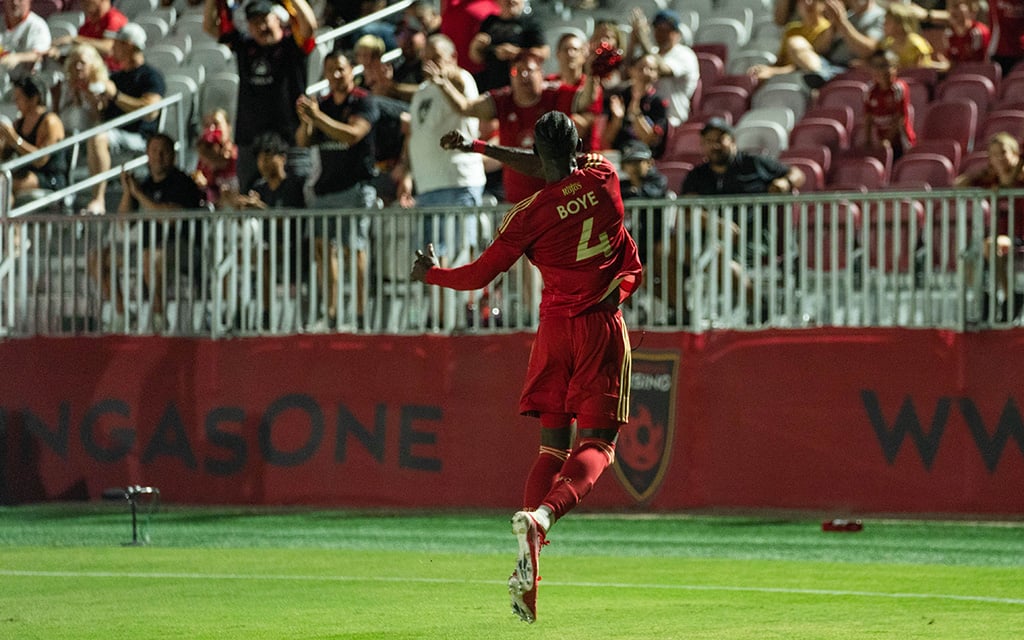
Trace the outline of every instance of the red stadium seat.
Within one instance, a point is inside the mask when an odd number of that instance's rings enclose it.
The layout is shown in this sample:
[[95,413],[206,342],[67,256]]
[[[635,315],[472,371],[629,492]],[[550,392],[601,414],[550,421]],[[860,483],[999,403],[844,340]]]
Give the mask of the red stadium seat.
[[996,97],[996,89],[992,81],[981,75],[963,73],[947,77],[936,86],[934,96],[936,100],[971,100],[977,105],[978,114],[986,114]]
[[714,116],[725,117],[731,123],[736,123],[749,108],[750,96],[746,90],[734,85],[717,85],[706,90],[703,95],[699,116],[702,121]]
[[785,160],[779,159],[786,165],[800,169],[805,177],[805,181],[798,191],[802,192],[810,192],[823,190],[825,186],[825,173],[821,166],[815,161],[807,158],[799,157],[792,157]]
[[700,71],[700,77],[704,84],[705,91],[715,86],[725,74],[725,68],[724,59],[717,54],[709,51],[697,51],[695,47],[695,52],[697,57]]
[[940,139],[924,139],[918,140],[914,146],[905,151],[904,155],[923,153],[930,153],[942,155],[948,158],[955,170],[959,168],[963,154],[959,142],[950,138],[942,138]]
[[830,183],[837,184],[843,184],[862,185],[870,191],[878,190],[886,187],[886,170],[881,161],[874,157],[863,155],[840,155],[835,162],[831,174]]
[[915,128],[919,140],[950,138],[959,142],[963,153],[972,151],[978,120],[977,106],[971,101],[938,101],[928,104],[916,120],[919,125]]
[[923,184],[929,185],[933,188],[940,188],[952,186],[956,173],[952,163],[947,157],[939,154],[921,152],[921,153],[905,154],[894,163],[890,184],[895,187],[916,187]]
[[1006,132],[1020,140],[1024,140],[1024,110],[1000,110],[989,112],[983,119],[980,125],[975,144],[976,148],[986,145],[993,135],[1000,132]]
[[818,145],[803,147],[791,146],[780,153],[779,160],[783,162],[787,162],[791,159],[796,158],[805,158],[816,162],[822,169],[827,177],[831,168],[832,158],[832,151],[827,147]]
[[658,161],[656,167],[668,180],[668,188],[677,194],[681,193],[681,187],[688,173],[692,170],[694,165],[688,162],[674,161],[666,161],[662,162]]
[[820,145],[829,147],[834,156],[837,152],[849,148],[849,135],[840,123],[830,119],[804,118],[797,122],[789,136],[789,146],[800,147]]
[[819,91],[816,106],[821,107],[837,107],[846,106],[852,108],[855,120],[862,119],[864,106],[869,90],[869,83],[853,80],[838,80],[834,79],[823,86]]

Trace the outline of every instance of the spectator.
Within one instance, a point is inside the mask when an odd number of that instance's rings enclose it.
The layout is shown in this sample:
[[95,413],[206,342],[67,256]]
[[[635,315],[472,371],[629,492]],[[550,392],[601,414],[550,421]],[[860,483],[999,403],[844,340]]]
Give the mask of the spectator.
[[[683,182],[682,191],[684,195],[746,195],[772,193],[791,193],[803,185],[806,178],[799,168],[788,166],[766,155],[750,154],[737,149],[733,128],[721,118],[710,118],[701,131],[701,148],[707,160],[690,171]],[[771,235],[771,210],[766,207],[746,207],[747,246],[737,248],[743,252],[742,263],[749,267],[770,257],[775,241]],[[737,291],[747,291],[749,311],[752,307],[752,289],[743,276],[743,266],[735,261],[729,266],[723,265],[722,273],[731,272]],[[706,212],[703,216],[703,223],[706,227],[711,221]],[[759,237],[754,231],[759,221],[762,231]],[[719,233],[736,233],[731,228]],[[687,256],[683,264],[691,263]]]
[[[345,51],[354,47],[354,43],[364,36],[369,35],[378,37],[384,42],[385,50],[389,51],[397,47],[397,41],[395,36],[396,26],[393,15],[383,19],[373,20],[368,23],[341,37],[337,47]],[[354,14],[350,9],[342,9],[345,16],[344,22],[349,23],[361,18],[365,18],[386,8],[388,4],[387,0],[361,0],[357,3],[350,0],[344,0],[344,4],[351,5],[358,4],[358,13]],[[325,14],[329,15],[337,12],[329,11],[325,9]],[[336,3],[332,1],[328,7]]]
[[[589,75],[585,70],[588,60],[587,42],[578,33],[566,32],[559,38],[556,48],[556,56],[558,63],[558,73],[549,75],[545,80],[559,83],[577,90],[584,90]],[[596,83],[593,88],[595,92],[591,110],[580,113],[575,113],[570,116],[576,126],[585,151],[601,148],[599,132],[595,131],[594,124],[602,109],[603,92],[600,84]]]
[[550,53],[549,46],[545,43],[542,26],[532,16],[525,13],[525,0],[498,0],[500,11],[484,19],[470,45],[469,59],[484,67],[475,76],[479,90],[486,91],[510,85],[512,63],[523,50],[531,50],[533,55],[542,60],[546,59]]
[[[994,0],[988,3],[989,11],[988,23],[994,43],[990,47],[992,60],[1000,65],[1004,76],[1008,75],[1013,67],[1024,58],[1024,10],[1019,0]],[[915,4],[910,5],[918,19],[933,25],[947,25],[950,21],[950,11],[927,9]]]
[[[240,209],[305,209],[304,178],[287,174],[287,143],[276,132],[268,132],[257,137],[254,143],[257,150],[257,164],[260,176],[248,193],[234,198],[233,204]],[[282,279],[287,271],[290,275],[289,281],[293,284],[300,283],[300,277],[308,272],[308,261],[305,256],[301,219],[294,217],[263,220],[262,237],[264,244],[261,261],[263,276],[263,308],[262,327],[270,328],[270,305],[272,289],[276,279],[271,275],[271,264],[276,265],[277,279]]]
[[[668,178],[656,168],[652,151],[647,145],[640,141],[630,141],[623,149],[621,161],[623,172],[620,176],[620,189],[623,200],[634,199],[649,199],[654,200],[667,198],[669,189]],[[648,264],[648,238],[650,233],[653,241],[654,255],[659,255],[662,244],[663,212],[660,207],[655,207],[651,212],[649,225],[647,215],[638,215],[636,229],[630,229],[632,237],[636,240],[641,261],[644,265]]]
[[[135,211],[152,212],[202,209],[204,205],[202,193],[199,188],[186,173],[174,165],[175,155],[175,142],[164,134],[158,133],[149,138],[146,147],[148,176],[140,180],[127,171],[121,173],[123,191],[117,214],[125,215]],[[152,235],[147,228],[140,234],[142,245],[143,280],[151,296],[151,329],[158,332],[164,329],[163,303],[164,273],[168,266],[171,273],[199,273],[198,260],[201,256],[200,237],[192,238],[196,245],[189,244],[188,226],[182,225],[178,234],[173,223],[166,225],[158,223]],[[110,299],[111,249],[105,249],[91,261],[90,270],[99,280],[104,299]],[[117,298],[117,312],[123,314],[123,303],[120,294]]]
[[939,54],[940,63],[939,67],[943,70],[947,70],[961,62],[975,62],[987,60],[992,35],[988,26],[977,19],[980,8],[980,0],[957,0],[947,4],[949,16],[948,25],[944,32],[945,50]]
[[[299,98],[296,109],[301,122],[294,136],[301,147],[318,147],[321,166],[309,177],[313,192],[308,199],[311,207],[322,209],[357,208],[376,208],[377,194],[372,180],[376,177],[374,136],[370,134],[380,118],[378,104],[366,90],[355,86],[351,63],[341,51],[335,50],[324,59],[324,75],[329,85],[329,94],[317,101],[304,96]],[[313,233],[317,237],[315,258],[322,274],[326,255],[330,255],[326,314],[328,323],[334,324],[337,317],[337,281],[339,270],[336,251],[328,251],[328,244],[340,238],[346,253],[355,251],[359,289],[357,293],[357,324],[362,325],[365,303],[365,278],[370,219],[366,216],[344,218],[342,229],[316,228]],[[356,229],[351,228],[352,221],[356,222]]]
[[101,122],[109,76],[107,67],[98,51],[90,44],[75,44],[71,48],[64,65],[64,79],[61,85],[59,108],[59,113],[66,130],[77,132],[96,126]]
[[[447,36],[436,34],[428,38],[424,54],[424,67],[428,77],[415,94],[409,112],[411,116],[406,146],[408,159],[399,172],[399,202],[403,207],[452,205],[459,206],[480,206],[486,180],[482,158],[474,153],[455,151],[443,162],[437,162],[438,141],[447,132],[457,130],[470,140],[479,136],[479,119],[461,115],[444,96],[440,85],[446,80],[454,85],[469,100],[474,100],[479,96],[472,74],[458,66],[454,44]],[[433,220],[426,220],[424,227],[425,242],[434,242],[441,256],[456,255],[462,247],[476,247],[476,227],[468,226],[455,236],[453,247],[444,241],[441,230],[433,227]]]
[[417,0],[405,10],[403,19],[396,31],[396,37],[403,56],[394,69],[391,87],[387,95],[410,103],[417,86],[424,81],[423,58],[426,41],[429,36],[440,32],[441,19],[431,0]]
[[307,84],[307,57],[315,45],[314,34],[317,24],[312,10],[305,0],[288,0],[289,20],[286,27],[273,9],[274,5],[268,0],[250,0],[245,9],[250,35],[243,35],[230,24],[221,36],[221,21],[217,8],[217,0],[206,0],[203,26],[206,32],[235,51],[240,79],[235,123],[235,141],[238,145],[238,177],[240,189],[247,190],[256,178],[256,152],[252,142],[258,134],[268,131],[277,131],[292,147],[289,154],[289,172],[302,176],[309,175],[309,151],[294,146],[294,137],[300,122],[295,110],[296,100],[303,95]]
[[921,68],[933,66],[932,61],[933,50],[930,44],[920,33],[920,26],[913,9],[903,4],[893,3],[887,8],[884,23],[884,30],[885,36],[878,48],[892,50],[897,54],[899,69]]
[[[128,23],[117,32],[107,34],[114,42],[112,52],[121,70],[112,73],[107,81],[102,99],[104,106],[101,117],[104,122],[158,102],[165,94],[165,83],[162,74],[155,68],[145,63],[146,33],[138,24]],[[123,157],[142,154],[147,148],[146,139],[157,131],[159,112],[155,111],[144,117],[90,138],[87,144],[87,156],[90,174],[95,175],[111,168],[112,156]],[[105,203],[106,181],[94,185],[92,199],[85,208],[92,213],[102,213],[106,211]]]
[[798,0],[796,4],[798,19],[787,24],[783,33],[775,65],[754,65],[747,72],[763,81],[779,75],[812,68],[819,57],[830,50],[834,35],[834,30],[831,24],[824,16],[825,0]]
[[113,34],[118,32],[129,22],[127,17],[116,8],[112,6],[111,0],[81,0],[80,6],[85,15],[85,19],[76,36],[64,36],[53,41],[50,56],[55,57],[60,57],[60,47],[77,44],[89,44],[96,48],[102,55],[110,71],[117,71],[121,69],[121,62],[113,52],[114,44]]
[[668,100],[668,121],[673,126],[679,126],[689,118],[691,99],[698,85],[700,68],[696,54],[681,41],[680,18],[678,14],[669,10],[659,11],[649,24],[641,9],[634,9],[631,15],[632,30],[626,50],[626,63],[630,65],[640,55],[654,55],[656,60],[659,78],[655,84],[656,93]]
[[[621,53],[623,48],[626,44],[625,39],[617,22],[610,19],[597,20],[589,39],[589,50],[587,56],[589,62],[598,46],[603,44],[609,49]],[[619,61],[614,68],[608,69],[601,76],[600,86],[605,90],[617,86],[624,81],[620,70],[622,60],[620,56]]]
[[386,95],[390,85],[393,69],[389,63],[385,63],[382,59],[387,50],[384,41],[376,35],[367,34],[360,37],[355,43],[353,50],[353,56],[355,64],[363,67],[363,74],[355,80],[357,85],[376,95]]
[[[827,53],[809,61],[803,77],[806,84],[812,89],[818,89],[832,78],[865,59],[877,48],[878,43],[884,36],[885,10],[876,4],[875,0],[825,0],[824,16],[834,28],[834,34],[830,49]],[[795,61],[800,67],[800,59]]]
[[[502,146],[530,149],[533,143],[532,132],[537,119],[545,112],[555,110],[568,114],[577,113],[591,108],[591,103],[580,98],[584,94],[571,87],[545,83],[541,69],[542,60],[529,50],[523,50],[513,64],[513,83],[509,86],[483,93],[475,99],[469,100],[448,78],[440,78],[441,86],[445,95],[462,115],[487,120],[499,118],[499,140]],[[510,167],[505,167],[503,174],[504,199],[510,202],[517,202],[528,197],[544,186],[544,180],[523,174]]]
[[41,58],[51,49],[51,35],[45,19],[31,11],[31,0],[3,0],[5,29],[0,40],[0,64],[8,73],[13,81],[32,74]]
[[200,135],[196,142],[198,157],[196,170],[193,175],[196,183],[200,188],[205,190],[206,201],[215,206],[220,206],[222,196],[226,197],[229,205],[234,193],[238,193],[237,165],[238,149],[232,138],[232,134],[227,112],[222,108],[216,108],[204,116]]
[[[992,136],[988,142],[988,163],[979,170],[957,176],[954,187],[976,187],[996,190],[1024,188],[1024,159],[1021,155],[1019,140],[1005,131]],[[1007,317],[1009,282],[1007,267],[1008,256],[1012,252],[1018,253],[1024,245],[1024,199],[1016,198],[1014,212],[1009,211],[1009,201],[1006,197],[997,199],[997,215],[995,247],[995,272],[997,293],[996,320],[1005,321]],[[983,253],[986,263],[991,263],[992,253],[992,242],[986,235]],[[1019,293],[1014,295],[1012,318],[1019,314],[1024,298]],[[1014,218],[1014,237],[1009,236],[1009,220],[1011,213]],[[985,303],[984,313],[989,313],[989,304]]]
[[481,24],[485,18],[500,11],[500,7],[497,0],[442,0],[441,9],[441,33],[448,36],[455,44],[457,56],[461,66],[474,74],[478,73],[483,69],[483,65],[473,62],[470,53],[470,48],[475,35],[479,33]]
[[873,78],[873,83],[866,98],[864,108],[864,146],[870,148],[879,146],[891,148],[894,159],[901,157],[905,151],[914,145],[916,137],[910,112],[910,89],[906,82],[898,77],[898,60],[896,54],[892,51],[880,49],[871,55],[868,62]]
[[[7,160],[37,151],[63,140],[65,136],[64,126],[59,117],[47,108],[43,102],[46,89],[45,85],[33,76],[25,76],[14,81],[13,98],[21,117],[12,124],[8,122],[0,123],[0,145],[3,157]],[[68,169],[66,149],[51,153],[14,172],[11,187],[16,197],[36,189],[56,190],[66,186]]]
[[614,149],[624,152],[627,144],[634,141],[640,141],[650,148],[656,159],[664,153],[668,126],[668,100],[656,92],[655,85],[659,75],[657,56],[648,54],[637,58],[630,67],[630,83],[622,89],[609,95],[605,109],[608,117],[602,136],[602,149]]
[[[637,244],[638,253],[645,270],[644,279],[651,282],[650,288],[657,295],[664,292],[667,298],[666,314],[674,313],[676,296],[675,285],[676,280],[675,255],[669,257],[667,273],[664,267],[664,212],[661,206],[641,208],[632,219],[635,224],[629,225],[631,217],[627,216],[627,228]],[[664,200],[668,195],[670,190],[667,177],[656,168],[651,149],[642,142],[632,141],[627,144],[622,152],[620,180],[620,191],[624,202],[634,199],[651,200]],[[655,310],[641,310],[641,325],[646,323],[646,312]],[[670,237],[670,247],[675,244]],[[668,282],[663,284],[667,275]]]

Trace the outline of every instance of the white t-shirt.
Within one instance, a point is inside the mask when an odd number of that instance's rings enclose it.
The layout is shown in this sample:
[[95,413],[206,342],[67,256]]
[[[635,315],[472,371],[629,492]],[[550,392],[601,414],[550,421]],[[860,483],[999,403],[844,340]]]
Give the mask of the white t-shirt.
[[[5,29],[0,36],[0,44],[5,52],[23,53],[28,52],[44,52],[50,49],[52,41],[48,25],[44,19],[33,12],[29,12],[26,18],[12,29]],[[10,72],[11,79],[17,79],[31,74],[35,65],[31,63],[21,63]]]
[[672,126],[679,126],[688,119],[690,111],[690,100],[697,87],[700,71],[698,59],[693,50],[679,42],[660,57],[672,71],[672,75],[660,78],[655,85],[656,93],[668,100],[668,117]]
[[[463,187],[479,187],[485,185],[486,179],[481,155],[475,153],[443,151],[439,144],[442,135],[452,130],[458,130],[470,139],[479,137],[479,119],[461,116],[454,108],[438,86],[430,81],[424,81],[412,98],[409,111],[411,117],[409,140],[409,156],[416,193],[424,193],[444,188]],[[469,72],[463,69],[460,73],[465,87],[463,93],[469,101],[475,100],[479,94],[475,81]]]

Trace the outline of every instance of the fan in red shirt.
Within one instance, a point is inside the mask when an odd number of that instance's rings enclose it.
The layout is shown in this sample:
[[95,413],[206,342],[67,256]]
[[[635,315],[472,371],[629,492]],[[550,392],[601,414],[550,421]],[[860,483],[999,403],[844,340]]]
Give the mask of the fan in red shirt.
[[945,32],[947,42],[945,57],[952,66],[960,62],[968,62],[983,61],[987,59],[991,38],[991,33],[988,26],[976,19],[980,6],[979,0],[959,0],[948,4],[949,24]]
[[889,50],[875,50],[868,59],[868,64],[874,79],[864,105],[865,123],[865,146],[890,146],[895,160],[916,143],[916,136],[910,116],[910,90],[906,82],[898,77],[898,60],[896,54]]
[[76,36],[66,36],[54,40],[53,45],[55,51],[62,46],[84,43],[94,46],[102,55],[110,71],[117,71],[121,69],[121,65],[113,56],[113,38],[108,34],[118,32],[128,22],[128,18],[123,13],[113,6],[111,0],[82,0],[80,6],[85,16],[83,24],[79,28]]
[[[542,68],[543,58],[531,50],[525,50],[516,58],[512,68],[512,78],[509,86],[486,92],[471,102],[448,80],[439,79],[440,86],[457,111],[467,117],[476,117],[484,121],[498,118],[499,145],[529,150],[533,144],[533,127],[541,115],[549,111],[556,110],[569,115],[590,112],[596,92],[592,87],[589,92],[573,86],[544,81]],[[506,202],[517,202],[528,197],[545,185],[542,178],[523,174],[514,167],[506,166],[502,175]],[[589,76],[585,83],[595,84],[594,76]]]
[[[540,417],[540,449],[525,483],[523,508],[511,520],[519,545],[517,565],[508,582],[513,611],[525,622],[535,621],[539,550],[551,526],[580,502],[614,458],[615,436],[629,414],[630,344],[619,306],[639,285],[642,269],[635,244],[623,225],[624,212],[616,169],[599,154],[577,156],[580,146],[577,130],[567,114],[551,110],[538,119],[533,134],[535,152],[465,140],[459,132],[449,132],[441,140],[443,148],[480,152],[530,175],[542,175],[547,186],[508,210],[493,243],[472,263],[453,269],[438,268],[431,244],[425,255],[419,251],[410,276],[415,280],[462,290],[479,289],[510,267],[524,254],[540,271],[544,279],[538,331],[532,349],[520,405],[521,414]],[[578,438],[573,446],[571,424],[575,419]]]

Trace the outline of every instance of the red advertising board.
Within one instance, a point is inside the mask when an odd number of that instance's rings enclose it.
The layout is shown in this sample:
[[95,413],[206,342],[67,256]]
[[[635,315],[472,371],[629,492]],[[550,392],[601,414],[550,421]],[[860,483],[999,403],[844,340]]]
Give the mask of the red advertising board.
[[[482,336],[303,336],[219,341],[128,337],[12,340],[0,343],[0,366],[6,374],[0,393],[0,502],[97,498],[105,488],[139,484],[159,487],[165,500],[180,503],[419,507],[515,507],[537,444],[537,422],[514,413],[532,338],[529,333]],[[620,433],[616,467],[603,477],[585,503],[586,507],[664,511],[707,507],[790,508],[882,512],[1016,514],[1024,510],[1024,427],[1015,363],[1024,361],[1024,332],[969,333],[887,329],[699,333],[634,333],[632,420]]]

